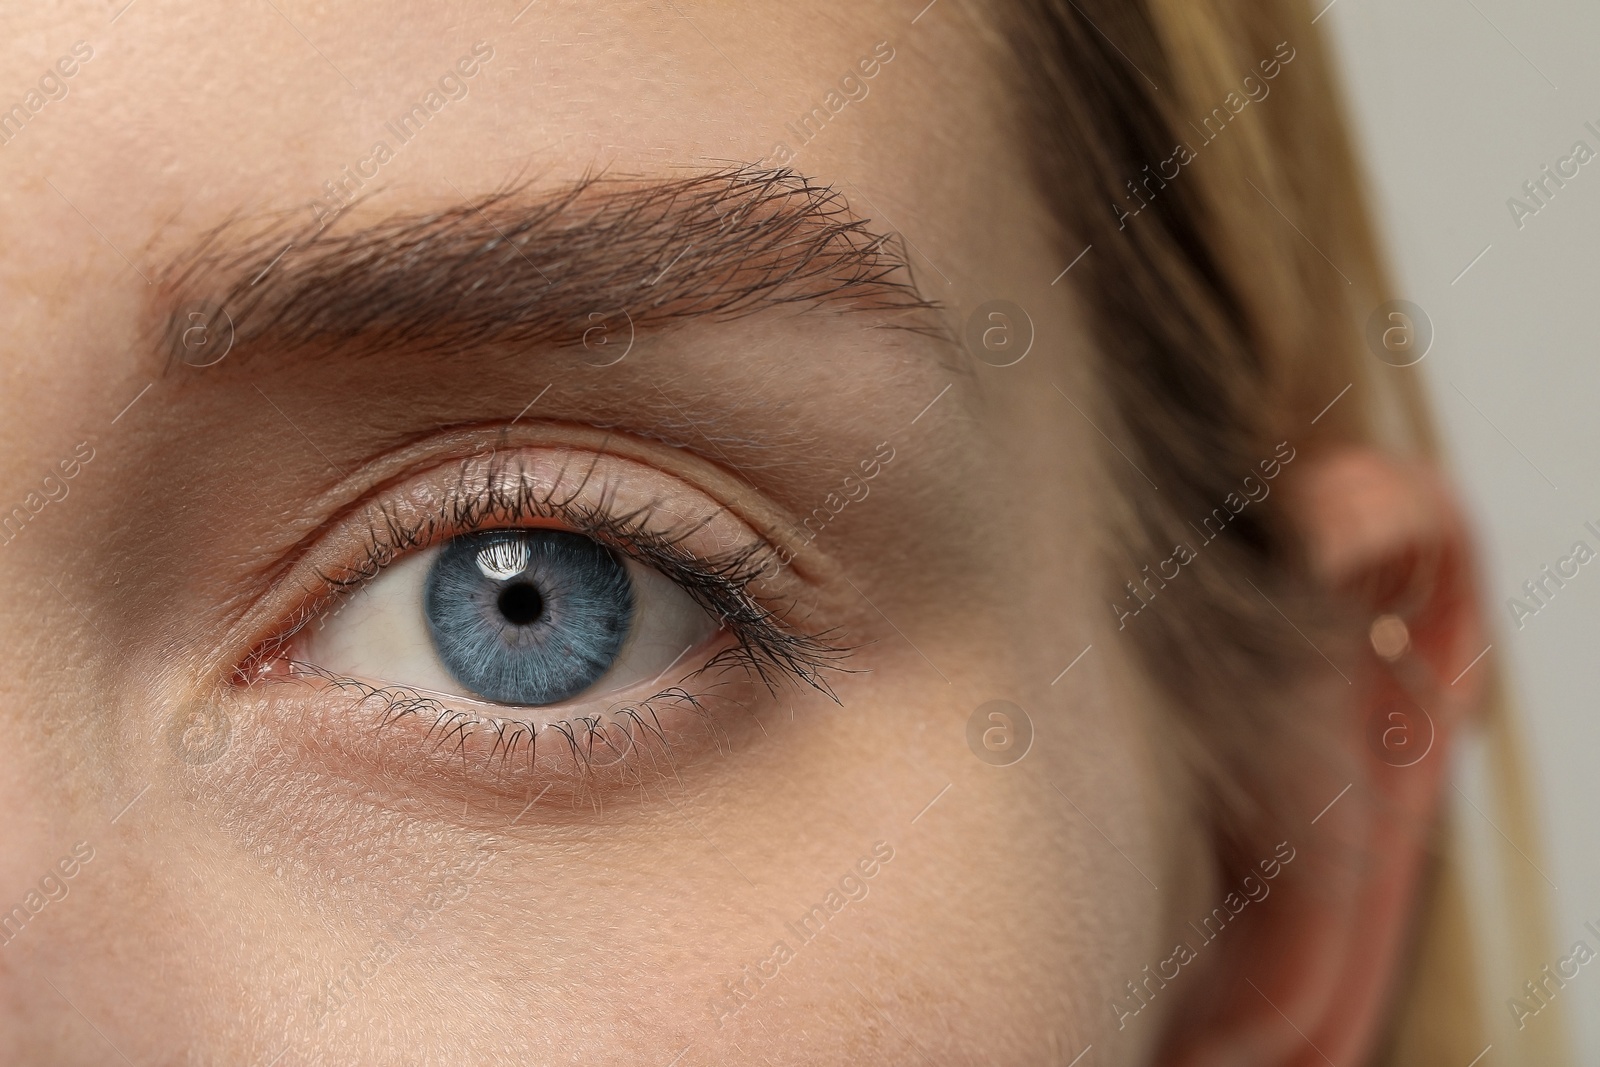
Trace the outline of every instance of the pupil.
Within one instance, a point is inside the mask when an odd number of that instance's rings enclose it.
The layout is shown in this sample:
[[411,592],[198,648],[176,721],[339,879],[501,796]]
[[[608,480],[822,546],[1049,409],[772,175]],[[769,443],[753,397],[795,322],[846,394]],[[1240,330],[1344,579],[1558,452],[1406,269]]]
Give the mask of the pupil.
[[532,584],[525,582],[518,582],[507,586],[500,592],[497,602],[498,609],[507,621],[517,626],[527,626],[538,620],[544,609],[544,599]]

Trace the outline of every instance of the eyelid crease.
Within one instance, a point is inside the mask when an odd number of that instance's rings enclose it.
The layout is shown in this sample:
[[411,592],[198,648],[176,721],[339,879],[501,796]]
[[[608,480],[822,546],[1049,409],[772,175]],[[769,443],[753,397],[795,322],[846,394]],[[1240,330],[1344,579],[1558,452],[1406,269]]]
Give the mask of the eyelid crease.
[[[837,562],[793,532],[802,528],[797,517],[750,491],[749,481],[687,447],[640,437],[623,429],[600,429],[588,424],[530,420],[521,426],[492,422],[438,427],[398,442],[379,454],[353,460],[355,470],[320,490],[307,509],[330,515],[284,552],[291,559],[300,557],[341,520],[360,513],[368,500],[386,487],[399,485],[451,462],[467,463],[502,453],[545,451],[584,453],[689,483],[745,527],[767,531],[760,537],[789,558],[784,568],[820,586],[836,587],[842,572]],[[287,573],[287,568],[264,569],[262,576],[276,581]]]

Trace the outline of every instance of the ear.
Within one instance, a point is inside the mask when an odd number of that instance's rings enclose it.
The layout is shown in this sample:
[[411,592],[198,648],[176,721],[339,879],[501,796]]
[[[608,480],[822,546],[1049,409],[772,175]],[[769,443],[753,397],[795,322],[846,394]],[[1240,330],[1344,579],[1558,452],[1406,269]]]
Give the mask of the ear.
[[1312,576],[1358,623],[1343,647],[1357,650],[1352,658],[1330,649],[1351,683],[1339,697],[1331,732],[1335,751],[1317,754],[1295,781],[1304,783],[1303,816],[1285,815],[1283,831],[1299,856],[1218,960],[1217,994],[1193,1038],[1180,1038],[1171,1061],[1187,1064],[1352,1067],[1367,1062],[1382,1034],[1394,984],[1402,976],[1432,831],[1446,783],[1450,742],[1478,702],[1486,670],[1476,660],[1488,645],[1476,595],[1469,538],[1459,509],[1436,471],[1425,463],[1397,460],[1366,449],[1345,448],[1312,457],[1285,488],[1285,505],[1302,539]]

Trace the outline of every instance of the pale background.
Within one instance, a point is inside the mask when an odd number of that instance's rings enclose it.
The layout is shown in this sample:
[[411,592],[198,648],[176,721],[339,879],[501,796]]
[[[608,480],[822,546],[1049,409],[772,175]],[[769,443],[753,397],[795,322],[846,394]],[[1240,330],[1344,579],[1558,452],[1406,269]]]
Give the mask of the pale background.
[[[1584,128],[1586,120],[1600,128],[1600,5],[1590,0],[1334,0],[1311,0],[1341,59],[1351,110],[1402,295],[1423,307],[1434,323],[1435,345],[1422,363],[1458,481],[1479,524],[1496,651],[1503,654],[1522,704],[1546,834],[1540,867],[1554,885],[1551,937],[1564,953],[1579,938],[1600,949],[1582,924],[1600,921],[1600,709],[1593,698],[1600,675],[1600,560],[1589,565],[1518,631],[1506,601],[1581,538],[1600,550],[1584,521],[1600,522],[1600,285],[1600,158],[1586,166],[1519,230],[1505,202],[1582,139],[1600,153],[1600,137]],[[1580,1064],[1600,1063],[1600,967],[1597,960],[1560,992]],[[1497,973],[1491,966],[1485,990],[1496,1018],[1510,1022],[1505,1002],[1534,974]],[[1516,1036],[1507,1035],[1479,1066],[1515,1061]],[[1469,758],[1461,783],[1468,794],[1476,788]],[[1484,820],[1468,806],[1462,818]]]

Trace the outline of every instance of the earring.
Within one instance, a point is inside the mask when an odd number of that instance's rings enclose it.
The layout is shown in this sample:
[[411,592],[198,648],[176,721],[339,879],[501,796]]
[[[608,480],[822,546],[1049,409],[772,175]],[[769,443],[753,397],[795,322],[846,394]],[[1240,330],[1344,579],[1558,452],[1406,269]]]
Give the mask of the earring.
[[1406,622],[1398,614],[1386,613],[1376,617],[1369,626],[1369,641],[1375,654],[1388,665],[1392,676],[1404,694],[1404,699],[1387,698],[1378,705],[1371,720],[1370,737],[1374,753],[1384,762],[1398,768],[1413,766],[1431,751],[1434,738],[1434,721],[1424,706],[1437,692],[1436,683],[1429,668],[1420,658],[1412,654],[1410,633]]
[[1438,694],[1438,684],[1429,666],[1421,657],[1414,655],[1408,626],[1402,617],[1394,613],[1386,613],[1375,617],[1369,628],[1369,641],[1375,654],[1389,666],[1390,672],[1415,703],[1420,705]]
[[1410,638],[1408,626],[1398,615],[1387,613],[1374,618],[1369,629],[1369,640],[1375,653],[1387,662],[1392,664],[1398,661],[1410,649]]

